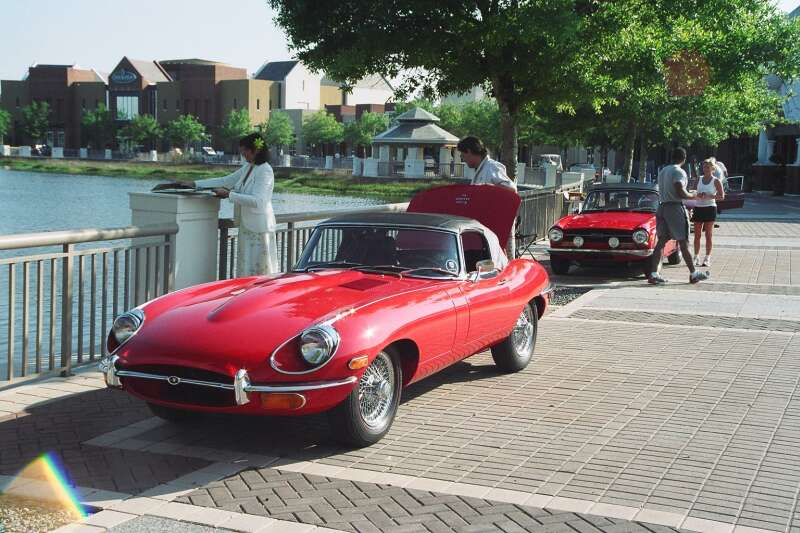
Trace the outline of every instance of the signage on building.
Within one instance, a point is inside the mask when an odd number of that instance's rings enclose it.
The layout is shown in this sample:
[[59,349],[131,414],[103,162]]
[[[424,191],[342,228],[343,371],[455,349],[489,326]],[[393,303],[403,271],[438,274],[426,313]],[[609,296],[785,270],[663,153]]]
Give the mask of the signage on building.
[[124,68],[121,68],[110,76],[111,81],[115,83],[124,84],[131,83],[137,80],[137,74]]

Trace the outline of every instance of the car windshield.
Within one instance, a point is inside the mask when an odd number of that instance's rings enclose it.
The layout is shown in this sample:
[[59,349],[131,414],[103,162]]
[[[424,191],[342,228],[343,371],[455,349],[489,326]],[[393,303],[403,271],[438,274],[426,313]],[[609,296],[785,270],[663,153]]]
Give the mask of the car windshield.
[[606,191],[594,191],[590,193],[583,205],[582,212],[594,211],[640,211],[655,212],[659,203],[659,197],[656,191],[640,190],[610,190]]
[[428,229],[355,226],[322,226],[314,231],[294,271],[307,271],[340,268],[422,277],[451,277],[460,275],[461,265],[456,234]]

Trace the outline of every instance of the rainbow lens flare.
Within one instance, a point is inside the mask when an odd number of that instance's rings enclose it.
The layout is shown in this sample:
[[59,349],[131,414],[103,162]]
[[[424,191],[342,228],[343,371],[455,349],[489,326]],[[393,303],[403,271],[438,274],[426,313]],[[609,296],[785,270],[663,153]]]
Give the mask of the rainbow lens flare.
[[8,495],[43,501],[66,511],[76,519],[86,518],[89,514],[80,502],[74,489],[69,483],[64,469],[58,457],[53,452],[48,452],[27,465],[11,482],[2,492]]

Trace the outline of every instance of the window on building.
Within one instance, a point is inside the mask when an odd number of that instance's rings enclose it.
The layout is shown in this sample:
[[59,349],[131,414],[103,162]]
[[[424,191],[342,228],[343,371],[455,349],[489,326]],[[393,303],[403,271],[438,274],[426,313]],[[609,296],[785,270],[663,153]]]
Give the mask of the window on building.
[[84,98],[82,98],[82,104],[81,106],[84,111],[86,108],[86,99]]
[[200,107],[199,100],[197,99],[195,99],[194,104],[194,115],[197,117],[199,117],[200,111]]
[[180,108],[180,100],[175,99],[177,100],[176,101],[175,108],[176,112],[179,112]]
[[190,99],[185,99],[184,102],[184,109],[183,113],[185,114],[189,114]]
[[95,104],[94,106],[96,110],[99,106],[99,99],[95,99]]
[[163,102],[163,106],[162,106],[164,111],[166,111],[168,107],[167,100],[168,99],[164,99]]
[[238,105],[237,100],[235,97],[233,100],[233,109],[238,109]]
[[18,96],[16,99],[16,108],[20,108],[20,99]]
[[270,110],[273,109],[273,104],[272,99],[269,99],[269,108]]
[[302,90],[305,91],[305,80],[302,80]]
[[139,115],[139,96],[117,96],[116,98],[117,118],[121,120],[131,120]]
[[260,99],[257,99],[256,102],[256,109],[259,110],[260,110]]

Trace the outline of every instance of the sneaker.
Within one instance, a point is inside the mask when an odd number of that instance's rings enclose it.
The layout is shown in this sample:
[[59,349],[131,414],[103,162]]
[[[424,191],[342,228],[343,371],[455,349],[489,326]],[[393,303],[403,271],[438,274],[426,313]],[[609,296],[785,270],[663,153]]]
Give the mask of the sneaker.
[[695,284],[701,281],[707,280],[710,276],[709,272],[696,271],[690,275],[690,280],[689,280],[691,284]]
[[699,255],[696,255],[694,258],[694,265],[697,266],[701,266],[701,264],[700,260]]
[[711,267],[711,258],[710,256],[706,256],[703,261],[701,266],[706,267]]
[[652,274],[648,279],[648,283],[652,285],[662,285],[666,283],[668,281],[658,274]]

